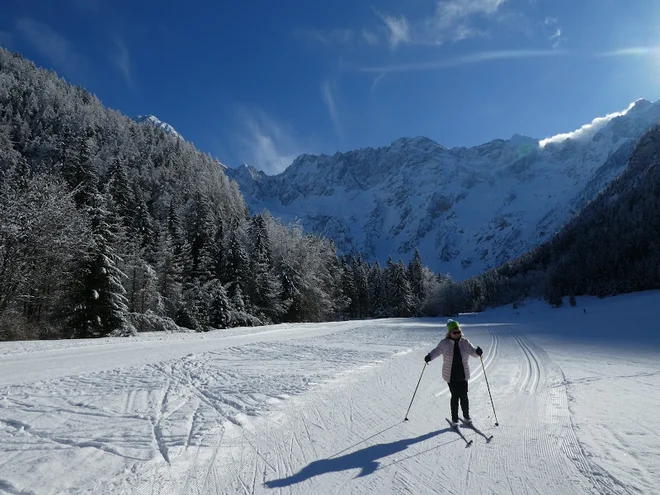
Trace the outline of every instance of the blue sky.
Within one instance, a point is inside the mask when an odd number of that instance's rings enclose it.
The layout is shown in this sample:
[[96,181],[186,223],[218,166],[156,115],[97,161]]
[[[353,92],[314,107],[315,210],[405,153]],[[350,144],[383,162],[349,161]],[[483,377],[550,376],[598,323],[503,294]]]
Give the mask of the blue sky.
[[108,106],[128,115],[153,114],[174,126],[185,138],[231,167],[246,162],[273,174],[283,169],[300,153],[331,153],[369,146],[383,146],[402,136],[427,136],[446,146],[470,146],[520,133],[541,139],[582,126],[593,118],[624,109],[637,98],[660,99],[660,2],[653,0],[434,0],[377,1],[313,0],[194,1],[183,2],[140,0],[4,0],[0,22],[0,43],[96,94]]

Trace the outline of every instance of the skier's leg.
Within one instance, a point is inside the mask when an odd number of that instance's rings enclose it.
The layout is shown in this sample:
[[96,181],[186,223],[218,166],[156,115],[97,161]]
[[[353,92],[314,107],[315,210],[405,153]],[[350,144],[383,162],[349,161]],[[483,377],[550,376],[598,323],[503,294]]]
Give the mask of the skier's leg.
[[468,382],[466,381],[461,382],[462,387],[461,385],[460,403],[463,414],[463,416],[466,420],[470,420],[469,409],[468,386]]
[[459,402],[460,390],[457,389],[457,382],[450,382],[449,385],[451,395],[450,402],[452,421],[454,422],[458,422],[458,410]]

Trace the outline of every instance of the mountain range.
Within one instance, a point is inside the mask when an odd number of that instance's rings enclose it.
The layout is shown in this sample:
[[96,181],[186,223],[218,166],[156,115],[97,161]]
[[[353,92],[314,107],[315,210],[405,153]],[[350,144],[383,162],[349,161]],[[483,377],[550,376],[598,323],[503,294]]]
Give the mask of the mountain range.
[[417,247],[425,264],[437,272],[447,273],[457,280],[468,278],[523,254],[548,239],[587,204],[625,168],[629,156],[640,136],[660,119],[660,103],[640,99],[625,110],[596,120],[576,131],[542,140],[516,134],[508,140],[497,139],[476,147],[447,148],[426,137],[401,138],[387,146],[326,155],[302,155],[280,174],[270,176],[248,165],[224,170],[238,185],[251,212],[267,209],[276,217],[288,222],[299,221],[305,230],[332,238],[341,253],[360,252],[365,258],[383,263],[389,258],[409,260]]

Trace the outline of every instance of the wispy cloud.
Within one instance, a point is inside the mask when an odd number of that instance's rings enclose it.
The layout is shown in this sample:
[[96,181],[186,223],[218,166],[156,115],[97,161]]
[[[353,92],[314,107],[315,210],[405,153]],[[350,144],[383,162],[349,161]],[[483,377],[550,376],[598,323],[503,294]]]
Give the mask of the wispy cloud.
[[372,92],[374,91],[376,87],[377,87],[385,76],[386,75],[383,71],[383,73],[378,74],[373,80],[370,90]]
[[435,11],[423,18],[410,21],[404,16],[398,16],[388,15],[376,12],[388,30],[390,44],[393,48],[403,43],[415,44],[440,45],[450,41],[459,41],[480,36],[486,36],[485,32],[474,25],[475,18],[490,18],[494,21],[498,20],[495,15],[506,0],[442,0],[437,2]]
[[124,40],[117,35],[114,39],[114,46],[115,50],[111,56],[112,61],[123,77],[129,86],[133,86],[133,80],[131,66],[131,59],[129,50]]
[[399,44],[408,43],[412,41],[409,23],[405,16],[395,16],[383,14],[379,12],[375,12],[381,19],[387,29],[389,43],[392,48],[396,48]]
[[516,25],[520,24],[520,18],[527,20],[525,16],[518,12],[500,13],[501,7],[509,0],[438,0],[434,9],[428,15],[412,19],[403,14],[393,13],[386,13],[374,8],[372,10],[381,23],[377,26],[366,26],[361,29],[300,30],[295,34],[328,46],[344,45],[361,43],[374,47],[387,43],[392,50],[404,44],[419,45],[440,45],[450,41],[459,41],[489,34],[486,30],[476,27],[475,21],[486,18],[494,23],[509,24],[514,16],[517,20]]
[[296,137],[292,129],[270,117],[264,111],[257,109],[239,108],[237,112],[239,123],[236,139],[240,157],[242,161],[259,169],[270,175],[279,173],[293,163],[294,159],[305,151],[304,147]]
[[424,62],[418,62],[365,67],[358,68],[358,72],[375,73],[383,73],[421,71],[435,70],[498,60],[523,59],[539,58],[560,56],[569,54],[568,52],[557,50],[541,50],[527,49],[525,50],[514,50],[492,51],[479,52],[458,57]]
[[605,116],[596,118],[591,123],[586,124],[572,132],[559,134],[540,141],[539,144],[542,148],[551,143],[555,143],[564,141],[568,139],[576,140],[589,138],[609,123],[612,119],[626,114],[635,106],[636,102],[634,102],[626,109],[619,112],[612,113]]
[[378,35],[374,31],[367,29],[362,29],[361,33],[362,39],[365,43],[371,46],[375,46],[379,44],[380,39]]
[[322,83],[321,88],[321,94],[324,102],[326,106],[336,134],[341,140],[342,136],[342,130],[340,120],[333,93],[333,88],[330,82],[326,80]]
[[82,58],[74,49],[72,43],[47,25],[29,18],[21,18],[16,21],[16,27],[21,35],[55,66],[60,68],[70,75],[78,75],[82,69]]
[[563,36],[563,31],[562,26],[559,25],[559,20],[554,17],[549,16],[545,18],[544,22],[546,29],[551,29],[551,32],[548,36],[549,41],[552,43],[552,47],[555,49],[559,48],[561,45],[565,43],[565,39]]
[[654,46],[647,46],[627,47],[604,52],[599,55],[602,57],[620,57],[641,56],[645,56],[660,55],[660,45],[656,45]]
[[561,45],[563,40],[562,35],[562,29],[561,27],[557,27],[554,32],[550,37],[550,39],[552,42],[552,46],[553,48],[557,48]]

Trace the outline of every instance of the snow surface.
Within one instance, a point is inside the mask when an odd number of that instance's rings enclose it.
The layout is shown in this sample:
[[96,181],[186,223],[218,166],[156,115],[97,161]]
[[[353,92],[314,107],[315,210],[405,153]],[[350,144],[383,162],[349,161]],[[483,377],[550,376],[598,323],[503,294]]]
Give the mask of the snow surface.
[[[446,423],[449,412],[447,385],[441,380],[441,360],[433,361],[425,370],[422,358],[443,336],[444,319],[395,319],[288,325],[195,334],[150,334],[131,339],[0,343],[0,491],[15,494],[113,493],[122,494],[283,493],[529,493],[552,494],[657,493],[660,482],[660,416],[657,411],[660,382],[660,336],[657,329],[658,290],[606,299],[578,298],[577,308],[552,309],[542,302],[530,302],[516,310],[507,307],[459,317],[468,338],[485,349],[484,360],[500,426],[496,427],[480,361],[471,358],[470,406],[477,425],[494,439],[489,442],[468,428],[460,429],[474,443],[469,447]],[[423,369],[424,373],[407,422],[403,418]]]

